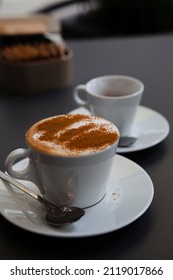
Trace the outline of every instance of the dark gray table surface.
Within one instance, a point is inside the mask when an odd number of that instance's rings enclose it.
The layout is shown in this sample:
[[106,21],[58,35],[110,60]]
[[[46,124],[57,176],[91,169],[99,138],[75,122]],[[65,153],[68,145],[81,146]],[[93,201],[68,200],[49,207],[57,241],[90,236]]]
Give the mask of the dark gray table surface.
[[[0,94],[0,168],[4,171],[4,161],[9,152],[19,147],[25,147],[24,135],[29,126],[41,119],[49,116],[68,112],[76,107],[72,97],[72,90],[77,84],[86,82],[96,76],[111,74],[123,74],[133,76],[142,80],[145,85],[145,90],[141,105],[151,108],[165,116],[171,127],[173,123],[173,34],[164,34],[166,35],[143,37],[114,38],[79,40],[69,41],[68,43],[74,51],[73,70],[74,77],[72,85],[65,89],[48,93],[25,96],[10,96],[3,93]],[[173,160],[173,146],[171,142],[172,130],[168,137],[160,144],[142,151],[124,154],[122,155],[134,161],[147,171],[153,182],[155,191],[153,202],[149,208],[138,220],[119,230],[103,235],[87,238],[76,238],[72,239],[62,238],[56,238],[34,234],[19,228],[6,220],[0,215],[0,259],[173,259],[173,170],[172,166]]]

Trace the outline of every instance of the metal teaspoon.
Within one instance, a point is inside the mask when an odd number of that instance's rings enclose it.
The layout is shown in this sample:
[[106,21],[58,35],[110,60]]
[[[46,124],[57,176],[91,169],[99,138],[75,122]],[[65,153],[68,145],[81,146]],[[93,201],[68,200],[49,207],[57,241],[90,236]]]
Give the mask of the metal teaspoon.
[[6,174],[0,170],[0,178],[13,185],[33,198],[40,202],[41,204],[45,206],[46,210],[46,214],[45,216],[46,220],[50,225],[55,226],[63,226],[63,225],[72,223],[80,219],[85,213],[85,211],[81,208],[69,206],[54,206],[52,205],[48,202],[41,196],[35,193],[16,180],[12,177]]
[[137,139],[138,138],[127,136],[123,136],[121,137],[120,137],[118,145],[118,147],[128,147],[132,145]]

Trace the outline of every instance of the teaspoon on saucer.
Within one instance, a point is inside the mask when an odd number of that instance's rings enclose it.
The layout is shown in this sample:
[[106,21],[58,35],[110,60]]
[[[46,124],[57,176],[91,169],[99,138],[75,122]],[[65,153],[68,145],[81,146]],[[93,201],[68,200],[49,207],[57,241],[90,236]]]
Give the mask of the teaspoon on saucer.
[[137,139],[136,137],[125,136],[121,136],[123,137],[120,137],[118,145],[118,147],[128,147],[135,143]]
[[72,223],[80,219],[85,213],[85,211],[81,208],[69,206],[54,206],[52,205],[41,196],[37,194],[30,190],[22,184],[10,176],[1,171],[0,172],[0,178],[13,185],[30,196],[38,201],[43,205],[44,205],[46,209],[46,213],[45,218],[48,223],[53,226],[61,226]]

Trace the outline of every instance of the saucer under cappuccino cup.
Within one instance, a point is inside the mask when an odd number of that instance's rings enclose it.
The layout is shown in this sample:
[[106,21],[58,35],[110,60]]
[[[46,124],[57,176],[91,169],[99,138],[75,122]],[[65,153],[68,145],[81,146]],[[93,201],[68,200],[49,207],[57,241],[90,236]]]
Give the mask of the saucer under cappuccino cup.
[[[65,114],[44,119],[36,123],[27,131],[25,137],[28,148],[20,148],[13,151],[7,156],[5,163],[7,172],[13,177],[31,181],[36,184],[39,190],[46,200],[56,206],[63,205],[71,205],[84,208],[94,205],[103,199],[105,195],[109,177],[116,152],[119,138],[119,132],[116,126],[112,123],[100,117],[92,115],[74,114]],[[24,158],[29,159],[28,164],[23,166],[20,170],[15,168],[15,162]]]
[[139,80],[135,78],[127,76],[121,75],[106,75],[108,76],[103,76],[92,79],[85,84],[78,85],[74,90],[73,95],[75,101],[78,106],[83,106],[90,110],[91,114],[94,114],[102,117],[114,123],[118,128],[121,136],[130,135],[136,113],[142,97],[144,89],[144,84]]

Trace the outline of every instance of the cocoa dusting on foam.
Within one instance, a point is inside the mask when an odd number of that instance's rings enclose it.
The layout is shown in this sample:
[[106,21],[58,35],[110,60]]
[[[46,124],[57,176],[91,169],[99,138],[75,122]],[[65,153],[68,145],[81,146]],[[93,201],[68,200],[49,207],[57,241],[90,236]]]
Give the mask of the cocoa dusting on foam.
[[30,128],[26,134],[26,139],[29,145],[43,152],[44,152],[56,155],[70,156],[91,154],[104,149],[109,146],[116,142],[119,136],[118,132],[116,128],[113,124],[106,120],[96,116],[85,115],[79,114],[68,114],[64,115],[57,116],[43,120],[37,123]]

